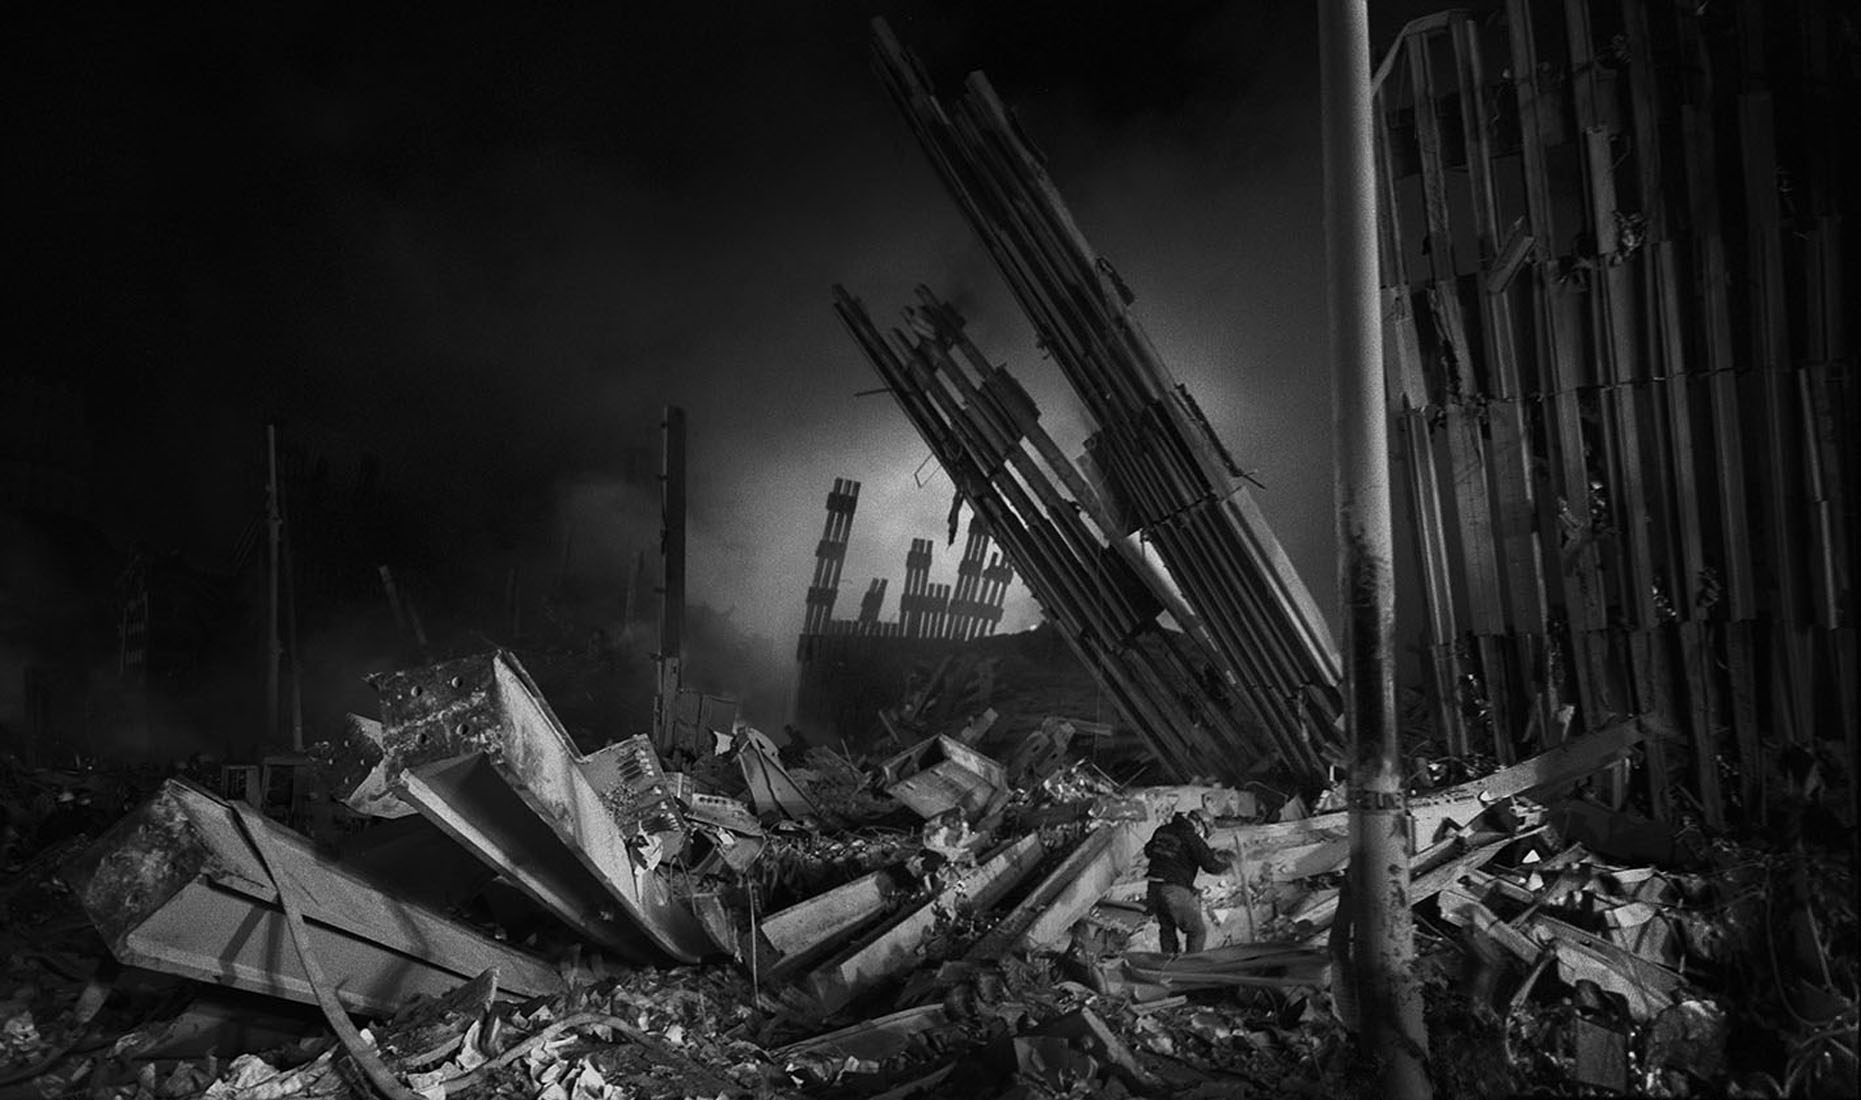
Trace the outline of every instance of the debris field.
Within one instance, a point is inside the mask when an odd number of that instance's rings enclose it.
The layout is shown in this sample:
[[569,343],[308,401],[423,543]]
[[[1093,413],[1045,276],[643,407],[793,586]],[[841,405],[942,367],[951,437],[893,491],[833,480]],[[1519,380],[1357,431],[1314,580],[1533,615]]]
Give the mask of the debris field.
[[[971,340],[963,314],[928,289],[889,331],[845,288],[831,302],[852,339],[951,480],[972,519],[955,587],[930,584],[931,541],[914,541],[896,622],[875,579],[853,620],[833,617],[860,483],[835,481],[798,645],[798,725],[767,733],[683,682],[683,413],[666,414],[664,610],[649,731],[575,739],[516,652],[491,643],[369,676],[379,706],[291,762],[205,772],[5,767],[0,887],[0,1100],[386,1098],[1375,1096],[1352,976],[1365,933],[1346,880],[1367,804],[1344,780],[1346,675],[1330,628],[1248,491],[1249,478],[1136,321],[1133,290],[1082,233],[1013,113],[980,73],[948,100],[880,20],[872,49],[879,78],[1077,399],[1091,433],[1083,459],[1064,454],[1024,386]],[[1376,69],[1375,117],[1390,433],[1422,590],[1423,690],[1407,697],[1399,820],[1409,859],[1383,869],[1413,927],[1437,1095],[1841,1096],[1857,1070],[1852,539],[1852,356],[1841,320],[1841,190],[1821,116],[1843,78],[1821,4],[1510,3],[1489,19],[1451,11],[1408,25]],[[1051,650],[1108,704],[1090,716],[1002,678],[1001,599],[1018,577],[1040,602]],[[1184,887],[1166,869],[1179,849],[1201,864]]]

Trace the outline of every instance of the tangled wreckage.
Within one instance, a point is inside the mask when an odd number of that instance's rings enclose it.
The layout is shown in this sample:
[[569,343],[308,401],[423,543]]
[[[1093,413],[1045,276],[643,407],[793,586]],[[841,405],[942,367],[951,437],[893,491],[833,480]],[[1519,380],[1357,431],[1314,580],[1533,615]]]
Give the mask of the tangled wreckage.
[[[739,985],[715,1010],[752,1011],[764,1033],[801,1036],[754,1052],[726,1083],[749,1090],[874,1079],[931,1052],[930,1040],[959,1045],[1006,1011],[1030,1018],[1011,1044],[1023,1071],[1056,1087],[1086,1076],[1141,1091],[1162,1084],[1131,1050],[1174,1050],[1160,1026],[1197,991],[1309,996],[1330,987],[1329,937],[1348,851],[1347,814],[1249,790],[1203,784],[1119,788],[1085,760],[1027,753],[1014,770],[943,734],[867,768],[818,748],[792,772],[760,733],[742,725],[690,774],[665,771],[645,736],[581,755],[513,655],[500,651],[379,677],[383,721],[351,723],[356,735],[324,756],[351,806],[413,813],[585,944],[653,973],[684,964],[724,963]],[[376,1016],[476,998],[474,1009],[454,1013],[452,1041],[488,1023],[590,994],[553,963],[418,898],[434,861],[432,842],[407,846],[393,862],[351,868],[245,805],[176,779],[65,866],[66,881],[119,962],[307,1004],[332,996],[348,1011]],[[1415,796],[1414,898],[1531,964],[1629,996],[1633,1020],[1644,1024],[1693,1001],[1675,962],[1674,935],[1651,935],[1657,873],[1630,874],[1562,836],[1581,836],[1620,852],[1613,812],[1574,802],[1558,827],[1532,797],[1560,793],[1670,731],[1638,719],[1507,769]],[[1214,820],[1210,843],[1229,863],[1205,888],[1210,948],[1194,955],[1163,956],[1143,908],[1143,843],[1160,822],[1191,808]],[[1613,875],[1642,887],[1611,904],[1627,934],[1593,934],[1535,903],[1552,871],[1563,894],[1604,895],[1571,876]],[[1056,1013],[1005,1003],[1004,974],[1037,971]],[[425,1087],[464,1079],[491,1057],[462,1047]],[[633,1018],[627,978],[614,978],[608,1015]],[[948,1057],[915,1067],[919,1084],[958,1072]],[[441,863],[444,878],[473,881]],[[821,1032],[835,1018],[862,1021]]]
[[[335,1034],[219,1061],[171,1057],[174,1024],[134,1023],[103,1045],[108,981],[44,947],[5,1005],[2,1074],[28,1093],[270,1100],[370,1088],[389,1096],[1184,1095],[1324,1094],[1360,1084],[1340,1054],[1357,1022],[1340,971],[1350,819],[1335,774],[1342,710],[1336,643],[1249,494],[1244,474],[1135,322],[1132,290],[1084,238],[1009,112],[978,74],[960,102],[943,101],[881,23],[874,41],[880,75],[1092,421],[1084,460],[1062,454],[1023,386],[967,339],[963,317],[930,292],[888,333],[843,289],[836,312],[977,517],[957,591],[928,584],[928,548],[914,547],[900,623],[881,623],[878,581],[853,621],[831,617],[858,483],[835,483],[799,652],[803,685],[823,694],[861,650],[988,640],[1011,572],[1028,583],[1055,633],[1159,770],[1143,783],[1115,782],[1092,761],[1112,727],[1066,713],[936,712],[922,691],[893,707],[820,705],[892,740],[873,757],[764,735],[679,688],[676,638],[665,646],[654,732],[579,750],[515,654],[500,649],[373,677],[381,708],[316,753],[345,835],[308,840],[243,802],[177,778],[81,850],[54,846],[70,895],[120,964],[325,1010]],[[1834,50],[1821,5],[1600,4],[1511,2],[1502,20],[1447,13],[1406,27],[1376,77],[1389,399],[1425,605],[1429,686],[1407,767],[1410,874],[1438,1088],[1455,1096],[1578,1087],[1666,1095],[1840,1095],[1856,1066],[1852,788],[1857,726],[1851,562],[1853,364],[1842,319],[1840,199],[1826,133]],[[1200,810],[1227,869],[1204,879],[1205,951],[1166,956],[1147,906],[1144,844],[1160,824]],[[682,546],[682,501],[668,488],[668,545]],[[42,858],[19,878],[56,895]]]

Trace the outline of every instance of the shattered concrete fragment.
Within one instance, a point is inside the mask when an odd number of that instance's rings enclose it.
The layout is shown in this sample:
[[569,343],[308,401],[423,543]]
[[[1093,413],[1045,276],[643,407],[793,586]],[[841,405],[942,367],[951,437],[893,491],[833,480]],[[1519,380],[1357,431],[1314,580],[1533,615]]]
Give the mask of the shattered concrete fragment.
[[991,707],[986,709],[962,728],[955,737],[964,744],[974,746],[992,728],[999,718],[999,713]]
[[956,739],[941,735],[924,741],[887,760],[883,766],[888,793],[928,819],[957,808],[969,821],[981,817],[1008,787],[1007,773],[1000,764]]
[[[118,961],[306,1003],[315,1003],[300,961],[286,934],[282,909],[259,857],[226,802],[188,783],[170,779],[159,793],[72,860],[63,874]],[[308,929],[320,961],[344,1005],[357,1012],[388,1014],[416,994],[440,995],[494,968],[505,994],[520,997],[553,993],[561,981],[550,965],[396,896],[340,867],[301,837],[257,815],[247,815],[252,827],[267,829],[267,849],[278,871],[304,899]]]

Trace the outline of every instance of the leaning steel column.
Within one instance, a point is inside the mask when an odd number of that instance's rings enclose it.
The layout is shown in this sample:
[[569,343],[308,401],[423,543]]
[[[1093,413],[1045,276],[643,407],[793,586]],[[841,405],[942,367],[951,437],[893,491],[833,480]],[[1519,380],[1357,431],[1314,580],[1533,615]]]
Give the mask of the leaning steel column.
[[1384,1095],[1409,1100],[1431,1097],[1419,984],[1413,974],[1413,927],[1409,904],[1409,848],[1395,715],[1392,529],[1379,305],[1371,81],[1366,0],[1319,0],[1319,13],[1329,310],[1332,337],[1341,592],[1344,608],[1345,700],[1350,759],[1349,961],[1343,972],[1355,995],[1360,1048],[1379,1063]]

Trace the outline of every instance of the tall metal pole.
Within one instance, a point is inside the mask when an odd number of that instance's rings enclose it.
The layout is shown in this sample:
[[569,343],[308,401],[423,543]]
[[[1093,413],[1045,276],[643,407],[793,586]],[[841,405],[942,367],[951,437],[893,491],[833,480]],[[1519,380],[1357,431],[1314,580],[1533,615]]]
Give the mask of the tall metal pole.
[[1350,861],[1347,886],[1351,927],[1347,982],[1355,991],[1359,1041],[1383,1073],[1383,1096],[1417,1100],[1432,1096],[1419,984],[1413,975],[1414,941],[1409,899],[1410,846],[1395,715],[1393,538],[1379,304],[1372,113],[1367,0],[1319,0],[1327,259],[1330,277],[1329,315],[1333,349],[1341,590],[1344,609],[1345,696],[1350,758]]
[[295,572],[290,533],[285,518],[285,510],[280,499],[278,510],[280,519],[284,633],[290,668],[290,693],[291,743],[293,752],[301,754],[304,748],[303,706],[302,701],[302,668],[298,622],[296,610]]
[[656,695],[654,738],[662,753],[674,747],[677,701],[682,679],[683,639],[685,611],[686,508],[685,461],[685,410],[667,405],[662,423],[663,447],[662,489],[662,551],[664,570],[658,655],[658,690]]
[[282,515],[279,499],[276,441],[276,424],[268,423],[266,427],[267,462],[268,590],[266,689],[266,748],[275,747],[279,739],[280,705],[280,670],[283,648],[280,626],[280,596]]

